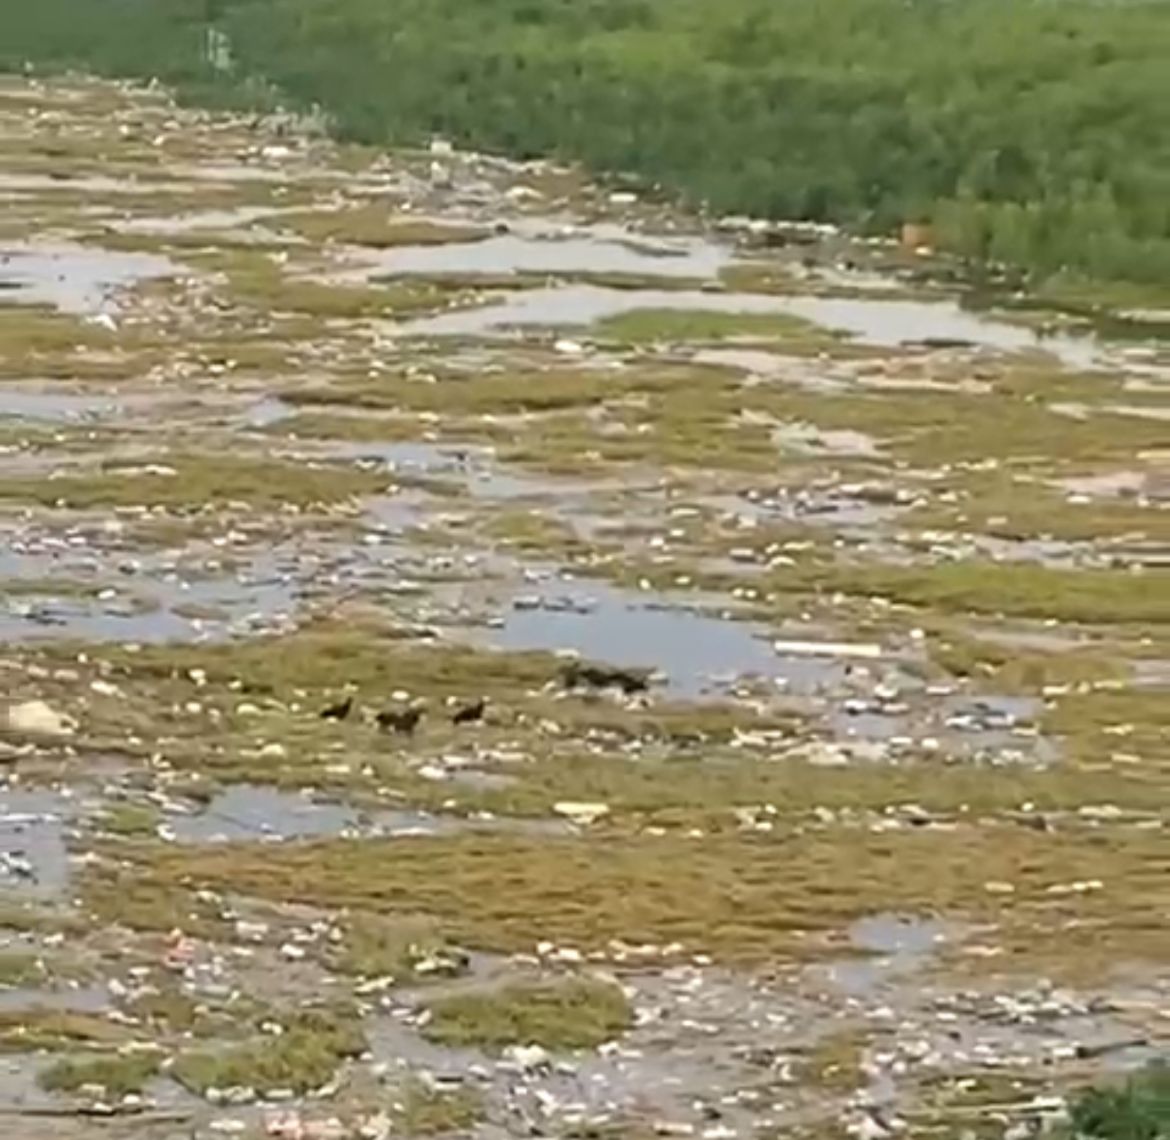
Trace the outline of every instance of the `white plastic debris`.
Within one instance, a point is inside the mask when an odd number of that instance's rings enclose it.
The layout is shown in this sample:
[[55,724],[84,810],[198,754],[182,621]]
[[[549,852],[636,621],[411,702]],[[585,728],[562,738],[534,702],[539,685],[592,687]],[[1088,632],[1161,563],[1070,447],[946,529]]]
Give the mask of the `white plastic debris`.
[[573,822],[587,826],[592,824],[609,814],[610,809],[606,803],[561,801],[553,805],[553,812],[569,819]]
[[780,640],[773,642],[773,649],[779,656],[824,656],[861,659],[876,659],[882,656],[883,651],[880,645],[871,643],[818,642],[808,641],[788,641]]
[[507,1064],[523,1071],[532,1071],[546,1067],[549,1063],[549,1056],[546,1050],[538,1045],[517,1045],[509,1046],[504,1052],[504,1059]]
[[11,735],[57,739],[69,737],[76,731],[76,722],[70,717],[57,711],[42,700],[32,700],[8,707],[3,714],[2,729]]

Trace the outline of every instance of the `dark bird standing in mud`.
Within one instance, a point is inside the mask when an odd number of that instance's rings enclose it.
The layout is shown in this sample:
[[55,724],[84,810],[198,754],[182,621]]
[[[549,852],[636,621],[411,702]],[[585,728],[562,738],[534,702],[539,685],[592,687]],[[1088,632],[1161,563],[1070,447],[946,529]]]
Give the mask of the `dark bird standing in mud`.
[[375,721],[381,730],[409,736],[413,734],[423,715],[423,709],[417,705],[401,709],[390,709],[379,712],[375,715]]
[[624,694],[628,696],[647,691],[649,687],[649,674],[643,671],[574,661],[567,664],[562,671],[562,678],[566,686],[571,689],[583,685],[594,688],[618,688]]
[[336,721],[346,720],[352,709],[354,701],[353,695],[349,695],[343,699],[322,709],[319,715],[321,719]]
[[453,724],[458,725],[477,723],[483,719],[487,702],[486,698],[481,697],[474,701],[457,708],[451,718]]

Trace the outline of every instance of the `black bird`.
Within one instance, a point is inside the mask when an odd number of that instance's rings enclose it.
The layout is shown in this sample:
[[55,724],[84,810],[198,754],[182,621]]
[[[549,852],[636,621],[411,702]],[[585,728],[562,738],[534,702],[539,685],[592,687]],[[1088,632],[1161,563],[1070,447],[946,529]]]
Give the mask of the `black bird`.
[[648,691],[649,686],[649,675],[631,670],[614,670],[614,681],[626,696]]
[[349,715],[353,707],[354,699],[352,695],[322,709],[319,715],[321,719],[336,721],[345,720]]
[[574,688],[581,684],[600,689],[615,687],[620,689],[626,696],[647,691],[649,684],[649,675],[643,671],[574,661],[568,664],[562,672],[562,676],[567,687]]
[[376,713],[375,720],[379,728],[385,731],[392,731],[401,735],[413,735],[423,715],[423,708],[416,706],[403,709],[390,709]]
[[482,720],[486,709],[486,698],[481,697],[470,703],[460,706],[452,715],[452,723],[456,725],[475,723]]

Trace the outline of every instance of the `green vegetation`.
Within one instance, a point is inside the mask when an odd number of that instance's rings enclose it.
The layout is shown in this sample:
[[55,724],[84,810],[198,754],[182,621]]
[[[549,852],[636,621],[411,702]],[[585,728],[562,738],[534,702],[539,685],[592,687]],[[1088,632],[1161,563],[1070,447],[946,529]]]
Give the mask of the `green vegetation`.
[[851,1028],[833,1030],[812,1045],[800,1059],[798,1065],[801,1080],[815,1085],[827,1091],[849,1093],[863,1085],[865,1078],[863,1065],[866,1037],[863,1032]]
[[[846,926],[864,914],[889,910],[933,911],[975,921],[996,921],[1002,969],[1030,966],[1091,977],[1115,967],[1118,960],[1142,961],[1164,957],[1162,918],[1167,900],[1164,842],[1157,833],[1133,829],[1106,834],[1080,828],[1041,832],[1011,824],[965,828],[961,845],[944,829],[873,833],[863,828],[754,836],[739,834],[611,835],[602,844],[586,839],[485,833],[356,843],[330,840],[285,845],[239,844],[230,849],[182,850],[159,844],[132,852],[135,865],[127,873],[157,891],[176,884],[384,914],[430,914],[443,934],[472,949],[528,953],[541,939],[587,951],[605,950],[614,939],[630,943],[681,944],[690,952],[705,951],[721,962],[747,965],[820,956],[839,945]],[[1105,889],[1060,894],[1049,889],[1076,881],[1101,881]],[[1011,883],[1011,892],[986,891],[986,882]]]
[[[1117,379],[1064,373],[1052,364],[1014,361],[992,371],[991,392],[941,386],[965,378],[945,373],[945,366],[898,359],[891,370],[895,379],[935,381],[935,389],[864,388],[846,392],[814,391],[787,384],[751,384],[734,368],[640,360],[616,370],[551,364],[547,370],[521,366],[474,371],[439,366],[435,382],[392,371],[372,376],[346,372],[329,383],[286,389],[281,398],[307,408],[337,406],[399,413],[376,419],[308,411],[272,426],[272,431],[341,438],[395,439],[422,430],[410,415],[441,414],[446,439],[493,439],[503,459],[551,470],[596,471],[598,463],[645,462],[710,469],[775,472],[783,457],[773,437],[773,426],[807,425],[809,431],[861,433],[891,456],[917,466],[997,464],[993,470],[955,470],[950,477],[964,497],[952,506],[935,503],[910,517],[914,523],[938,528],[1005,517],[992,530],[1005,536],[1050,534],[1062,538],[1095,537],[1097,533],[1165,535],[1165,523],[1152,508],[1070,503],[1035,480],[1056,473],[1078,473],[1095,465],[1132,463],[1135,455],[1163,447],[1167,436],[1164,420],[1111,413],[1107,401],[1120,388]],[[662,314],[652,311],[628,313],[602,325],[620,339],[702,339],[708,335],[781,336],[780,352],[798,355],[810,349],[848,356],[865,350],[814,326],[793,326],[783,314],[727,314],[691,311]],[[543,412],[539,420],[493,427],[481,417]],[[1064,414],[1048,400],[1084,400],[1092,409],[1084,418]],[[604,407],[604,419],[588,412]]]
[[1071,1113],[1073,1135],[1094,1140],[1163,1140],[1170,1135],[1170,1064],[1163,1060],[1148,1066],[1119,1085],[1098,1087],[1085,1091],[1074,1101]]
[[69,476],[52,480],[32,477],[7,479],[0,488],[0,500],[69,506],[77,509],[140,505],[205,511],[209,506],[239,503],[255,507],[278,508],[287,504],[308,507],[382,489],[387,481],[378,475],[345,468],[218,455],[169,456],[164,468],[110,463],[94,474]]
[[1143,688],[1111,689],[1087,693],[1078,692],[1061,698],[1053,704],[1044,717],[1043,726],[1049,732],[1065,736],[1074,755],[1094,760],[1121,755],[1146,757],[1150,773],[1165,769],[1170,752],[1170,689],[1152,686]]
[[389,977],[398,982],[417,981],[417,968],[421,963],[443,961],[452,967],[442,973],[458,972],[458,960],[436,930],[434,923],[423,918],[390,920],[380,916],[364,914],[347,916],[340,924],[343,936],[340,946],[330,960],[330,965],[341,972],[365,978]]
[[872,564],[851,566],[842,565],[787,569],[776,573],[768,583],[778,591],[836,593],[885,598],[894,603],[947,613],[971,613],[1083,623],[1147,623],[1157,625],[1170,623],[1170,597],[1155,588],[1156,575],[1117,570],[1051,568],[1036,564],[965,561],[920,567]]
[[0,955],[0,987],[25,986],[36,983],[44,978],[44,967],[38,955],[25,951],[2,951]]
[[[524,155],[554,153],[679,189],[716,209],[836,221],[887,231],[901,222],[933,222],[939,241],[972,259],[1017,263],[1044,274],[1087,275],[1164,285],[1170,266],[1170,148],[1161,110],[1170,102],[1170,20],[1159,0],[1105,6],[1085,0],[973,0],[964,4],[846,0],[827,8],[797,0],[740,0],[714,7],[699,0],[603,0],[535,4],[518,0],[378,0],[47,0],[7,16],[0,65],[19,68],[26,60],[162,78],[207,101],[271,102],[271,84],[303,104],[323,104],[344,136],[371,141],[419,141],[435,130],[472,145]],[[209,62],[204,34],[211,25],[227,35],[233,60],[225,72]]]
[[80,916],[58,907],[48,908],[30,904],[25,901],[0,896],[0,929],[29,933],[75,935],[85,930],[85,921]]
[[100,1087],[109,1096],[119,1098],[131,1093],[141,1093],[147,1083],[159,1072],[161,1057],[155,1052],[138,1051],[90,1058],[61,1058],[39,1074],[38,1083],[48,1092],[75,1092],[86,1086]]
[[410,1079],[399,1091],[393,1105],[396,1134],[413,1137],[437,1135],[454,1132],[468,1132],[484,1115],[484,1099],[472,1088],[445,1090],[434,1087],[420,1079]]
[[631,1026],[631,1010],[621,990],[611,982],[588,979],[569,979],[559,982],[515,984],[488,991],[471,991],[444,997],[430,1006],[431,1018],[424,1031],[428,1038],[443,1045],[465,1047],[472,1046],[495,1050],[514,1044],[536,1044],[554,1050],[590,1049],[615,1038]]
[[714,310],[670,309],[640,309],[602,319],[595,327],[596,334],[603,339],[635,344],[658,342],[719,342],[731,340],[781,342],[786,352],[794,352],[802,348],[814,350],[833,344],[840,337],[805,319],[784,313],[727,312]]
[[98,1047],[123,1043],[128,1035],[126,1029],[103,1016],[36,1006],[24,1009],[0,1011],[0,1052],[32,1052],[38,1050],[57,1050],[82,1046]]
[[313,242],[339,242],[378,248],[470,242],[485,238],[489,232],[480,227],[439,223],[394,213],[384,206],[370,205],[343,210],[298,212],[279,216],[278,223],[282,228],[291,229]]
[[353,320],[410,316],[449,306],[461,296],[456,289],[435,281],[391,281],[381,285],[352,285],[331,283],[289,273],[265,253],[248,248],[215,252],[190,258],[197,264],[224,273],[229,282],[231,299],[251,305],[267,315],[274,313],[309,318]]
[[985,691],[1001,693],[1038,693],[1048,686],[1080,686],[1106,682],[1123,682],[1130,672],[1118,654],[1078,647],[1061,652],[1037,651],[968,636],[956,630],[943,629],[931,650],[931,659],[955,676],[975,679]]
[[306,1094],[327,1084],[343,1060],[360,1054],[366,1046],[356,1015],[316,1011],[304,1011],[285,1020],[278,1036],[216,1051],[201,1051],[182,1054],[175,1061],[173,1075],[187,1088],[203,1094],[212,1088],[248,1087],[261,1091],[280,1089]]
[[100,818],[102,829],[112,834],[127,837],[153,835],[162,818],[162,812],[153,804],[119,803],[106,808]]

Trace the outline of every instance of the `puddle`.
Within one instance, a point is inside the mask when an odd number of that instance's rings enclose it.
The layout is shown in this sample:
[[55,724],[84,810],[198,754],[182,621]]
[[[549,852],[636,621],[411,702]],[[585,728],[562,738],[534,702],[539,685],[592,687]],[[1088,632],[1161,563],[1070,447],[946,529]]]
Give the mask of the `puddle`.
[[762,295],[690,291],[621,290],[585,284],[523,291],[495,304],[404,322],[399,326],[404,335],[430,336],[487,335],[522,326],[573,326],[588,325],[609,316],[645,308],[667,308],[727,312],[775,313],[785,311],[781,299]]
[[539,835],[570,834],[573,828],[563,820],[517,820],[484,815],[467,819],[418,811],[366,811],[336,802],[316,800],[304,793],[285,791],[269,785],[240,784],[219,791],[207,806],[186,815],[168,815],[165,826],[178,843],[217,843],[264,840],[279,841],[332,837],[396,837],[446,835],[471,830],[507,830]]
[[155,194],[165,192],[179,192],[186,188],[183,183],[148,180],[140,180],[132,176],[118,178],[98,175],[75,176],[64,171],[59,174],[19,173],[0,172],[0,191],[39,193],[46,191],[86,192],[97,195],[114,194]]
[[621,666],[653,669],[666,676],[668,692],[679,697],[698,696],[746,674],[785,678],[793,692],[814,691],[831,683],[841,672],[837,663],[808,658],[777,658],[764,628],[751,623],[720,618],[698,610],[694,595],[643,594],[597,582],[580,583],[565,579],[542,586],[539,591],[516,595],[500,624],[483,635],[494,647],[511,650],[575,650],[580,656]]
[[1134,685],[1141,688],[1153,688],[1158,689],[1170,686],[1170,659],[1154,659],[1139,660],[1134,663]]
[[242,417],[242,425],[249,428],[264,428],[296,415],[296,409],[291,405],[277,396],[266,396],[247,406]]
[[935,946],[945,939],[945,927],[938,921],[885,913],[864,917],[853,924],[849,931],[850,940],[858,949],[887,956],[894,962],[905,964],[915,962],[922,956],[931,952]]
[[354,809],[340,804],[315,801],[299,793],[282,791],[270,785],[235,785],[217,793],[207,806],[189,815],[168,815],[166,826],[178,842],[197,843],[244,841],[266,838],[282,840],[332,836],[358,829],[359,813]]
[[825,430],[810,424],[800,423],[786,423],[775,426],[772,435],[773,441],[781,451],[806,456],[831,456],[845,458],[878,458],[882,452],[872,437],[861,432],[847,429]]
[[7,600],[5,612],[0,612],[0,635],[10,640],[29,641],[75,637],[94,642],[111,641],[156,644],[160,643],[222,639],[238,634],[278,630],[291,624],[296,606],[293,587],[285,580],[222,579],[181,581],[153,578],[143,581],[140,592],[120,592],[106,586],[97,597],[29,593]]
[[[160,217],[145,217],[128,219],[118,224],[117,229],[122,232],[160,235],[189,233],[201,230],[226,231],[236,231],[262,219],[277,217],[283,211],[272,206],[241,206],[231,209],[214,209]],[[257,240],[272,240],[272,234],[257,234]],[[234,234],[237,238],[243,234]]]
[[816,392],[839,392],[851,390],[857,383],[856,375],[852,368],[830,360],[816,360],[812,368],[808,360],[759,349],[739,347],[700,348],[691,357],[696,364],[735,369],[754,377],[787,382]]
[[495,304],[406,322],[400,326],[403,334],[424,336],[487,335],[516,326],[585,326],[610,316],[642,309],[666,309],[748,313],[784,313],[799,316],[829,328],[845,332],[862,344],[890,348],[932,340],[961,343],[1006,352],[1045,350],[1072,367],[1090,368],[1098,361],[1098,346],[1092,339],[1067,336],[1043,337],[1026,328],[964,311],[956,302],[724,293],[699,291],[625,290],[583,285],[524,291]]
[[66,313],[91,313],[101,308],[111,292],[152,278],[172,276],[179,268],[166,258],[144,253],[121,253],[78,246],[46,245],[7,246],[0,250],[0,279],[6,286],[0,293],[4,301],[30,305],[52,305]]
[[5,388],[0,406],[0,420],[9,417],[16,419],[54,423],[84,423],[124,417],[129,413],[152,405],[157,402],[153,396],[129,395],[116,398],[47,388],[32,389],[26,386],[9,385]]
[[1098,498],[1112,499],[1117,498],[1147,499],[1157,502],[1170,501],[1170,475],[1155,471],[1119,470],[1105,473],[1072,477],[1057,480],[1056,484],[1072,496],[1078,496],[1091,499]]
[[913,496],[879,484],[842,483],[825,487],[811,486],[777,489],[773,492],[754,491],[738,496],[707,496],[697,501],[702,505],[710,506],[733,518],[757,523],[780,522],[802,522],[860,530],[875,538],[883,525],[891,522],[913,505]]
[[389,472],[412,476],[423,476],[469,478],[491,463],[491,452],[481,447],[422,443],[413,441],[353,441],[309,437],[296,440],[296,451],[274,453],[283,458],[296,458],[311,453],[314,458],[327,458],[357,462],[377,463],[386,467]]
[[[0,1055],[0,1105],[14,1113],[18,1113],[23,1109],[35,1111],[49,1103],[60,1103],[51,1100],[38,1083],[38,1073],[50,1063],[43,1054],[29,1053],[15,1053],[8,1055]],[[30,1129],[26,1132],[22,1130],[17,1136],[32,1136],[34,1140],[51,1137],[53,1132],[44,1133]]]
[[887,699],[874,693],[837,702],[824,719],[827,726],[838,738],[879,744],[894,753],[926,747],[953,758],[985,761],[995,765],[1025,762],[1044,766],[1060,759],[1059,745],[1036,732],[1032,726],[1040,711],[1040,702],[1033,698],[992,695],[976,698],[957,696],[942,699],[932,698],[924,709],[920,690],[910,685],[896,684],[891,687],[895,695]]
[[900,980],[922,966],[938,945],[946,940],[946,925],[936,920],[885,914],[879,914],[860,919],[849,928],[850,941],[858,949],[874,956],[840,961],[823,968],[828,979],[848,995],[859,997],[871,994],[892,982]]
[[50,989],[17,987],[13,988],[0,988],[0,1013],[30,1008],[42,1008],[75,1012],[100,1013],[110,1008],[110,994],[104,986],[96,985],[66,985]]
[[1063,335],[1043,336],[1025,327],[991,319],[965,310],[954,301],[922,301],[795,296],[786,299],[786,311],[827,326],[847,332],[864,344],[891,347],[933,340],[968,344],[1008,352],[1040,350],[1050,353],[1070,367],[1091,368],[1098,360],[1098,346],[1093,339]]
[[220,162],[206,162],[208,163],[169,164],[168,169],[173,176],[202,182],[241,183],[272,183],[298,180],[296,175],[286,169],[242,163]]
[[[608,489],[605,483],[525,474],[497,466],[494,449],[477,445],[433,444],[410,441],[358,442],[307,437],[295,440],[295,449],[273,453],[284,458],[311,458],[383,465],[390,475],[417,478],[433,478],[462,483],[473,497],[494,500],[530,498],[563,500],[566,494],[584,499],[594,491]],[[270,422],[278,422],[286,413],[274,411]]]
[[30,891],[39,894],[54,894],[63,891],[69,879],[69,863],[66,842],[66,822],[77,808],[71,799],[59,793],[39,790],[0,790],[0,886]]
[[301,587],[311,582],[317,565],[307,552],[292,544],[253,545],[239,534],[231,545],[223,538],[174,550],[139,549],[115,521],[89,519],[61,529],[34,525],[9,532],[7,548],[0,548],[0,582],[21,583],[20,591],[0,592],[0,637],[26,641],[65,636],[154,643],[197,640],[286,628],[297,611]]
[[475,242],[401,247],[375,254],[362,250],[362,259],[373,262],[381,272],[391,274],[537,274],[606,273],[685,278],[712,278],[732,259],[729,250],[698,240],[685,241],[644,238],[616,226],[574,227],[562,234],[517,222],[515,229],[532,231],[500,235]]

